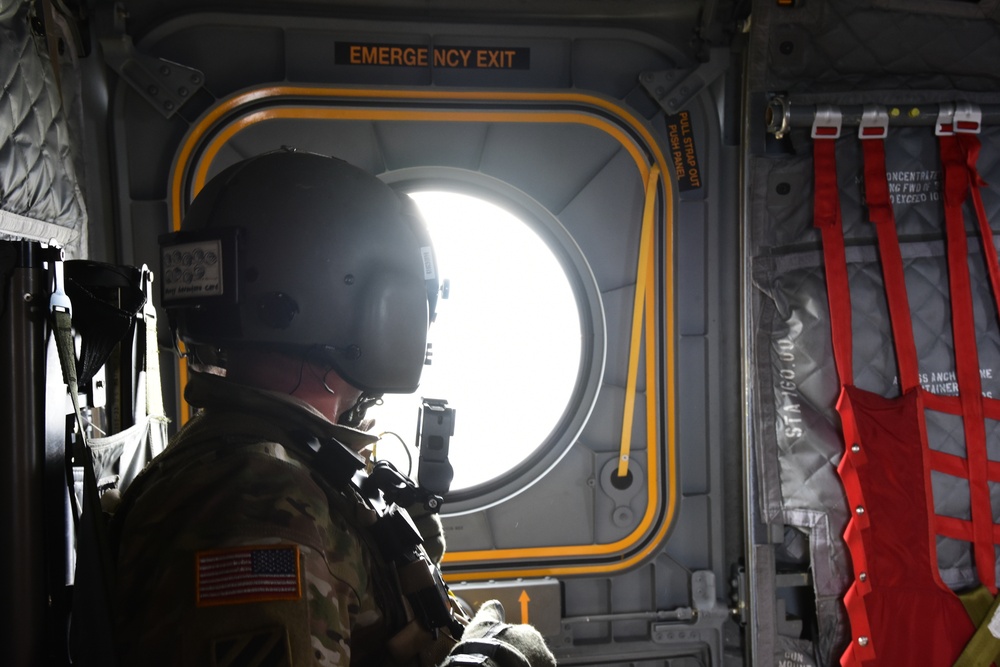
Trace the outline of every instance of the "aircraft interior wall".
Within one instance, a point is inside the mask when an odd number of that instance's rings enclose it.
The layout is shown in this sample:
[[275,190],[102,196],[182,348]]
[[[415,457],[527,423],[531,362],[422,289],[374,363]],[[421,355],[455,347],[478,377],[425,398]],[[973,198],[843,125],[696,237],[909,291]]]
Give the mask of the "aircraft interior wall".
[[[521,392],[499,399],[448,394],[458,422],[488,401],[493,420],[454,433],[452,451],[500,439],[525,445],[523,457],[487,480],[446,494],[442,514],[448,542],[443,575],[459,596],[504,601],[510,619],[538,626],[561,664],[614,666],[785,665],[884,664],[911,627],[879,625],[870,605],[885,590],[878,534],[897,511],[919,526],[926,579],[947,599],[980,586],[995,594],[1000,379],[999,279],[981,237],[997,230],[1000,135],[997,131],[998,15],[991,2],[866,0],[767,2],[541,2],[517,8],[505,3],[284,2],[0,1],[0,261],[5,289],[2,304],[4,484],[13,500],[1,526],[8,615],[3,641],[16,665],[69,664],[66,625],[76,581],[81,441],[51,335],[50,303],[64,264],[72,285],[85,261],[133,267],[152,307],[132,311],[118,347],[79,391],[89,423],[115,434],[157,412],[132,409],[156,360],[171,433],[191,415],[181,396],[189,373],[174,345],[158,290],[166,279],[157,239],[179,227],[187,204],[212,176],[241,159],[285,147],[335,156],[362,167],[404,193],[437,190],[480,197],[515,215],[540,238],[566,277],[579,321],[580,350],[571,390],[551,430],[526,427],[528,413],[553,398],[527,367]],[[910,424],[919,436],[898,465],[865,468],[868,414],[847,404],[871,396],[891,402],[916,396]],[[876,495],[899,470],[922,478],[904,496],[924,514]],[[529,355],[513,346],[458,360],[468,373],[485,373],[484,358],[503,354],[513,367]],[[141,460],[117,463],[97,477],[127,485]],[[969,637],[948,637],[933,649],[957,652]],[[73,291],[78,335],[84,328],[80,291]],[[144,354],[146,330],[156,333],[159,353]],[[954,205],[954,178],[967,178],[964,199]],[[896,235],[871,223],[890,216]],[[511,256],[509,272],[526,270]],[[899,428],[872,418],[887,433]]]
[[[891,633],[868,624],[875,579],[890,589],[891,568],[877,569],[875,538],[893,539],[884,516],[907,511],[929,534],[911,545],[913,560],[897,559],[914,582],[929,576],[935,590],[966,591],[994,579],[994,547],[940,527],[952,518],[992,523],[987,481],[942,470],[932,460],[944,454],[966,459],[966,470],[985,465],[995,444],[990,417],[979,425],[990,434],[977,439],[968,428],[981,417],[940,408],[939,396],[993,396],[993,370],[997,355],[995,296],[990,289],[984,250],[976,239],[972,200],[979,195],[995,230],[995,190],[972,187],[948,242],[946,221],[955,181],[944,166],[949,126],[982,146],[977,168],[987,184],[992,181],[996,135],[989,110],[996,103],[997,75],[989,63],[998,50],[996,22],[977,3],[811,3],[757,3],[749,59],[746,114],[750,128],[768,125],[768,132],[746,135],[746,332],[751,370],[746,390],[752,412],[750,445],[751,507],[763,521],[752,529],[749,562],[753,590],[768,591],[789,572],[809,571],[809,582],[792,582],[781,603],[791,609],[804,599],[816,607],[814,644],[820,665],[872,660],[907,663],[890,645],[895,635],[919,636],[902,621]],[[930,396],[921,417],[927,433],[895,456],[924,457],[926,480],[916,480],[909,502],[901,493],[881,507],[874,493],[904,473],[902,462],[868,473],[858,458],[871,442],[845,441],[853,414],[840,385],[855,387],[900,402],[916,392],[918,382]],[[758,625],[783,624],[782,610],[760,594],[751,612],[764,616]],[[955,368],[980,365],[980,387],[954,381]],[[773,641],[783,633],[758,633],[756,655],[779,654]],[[965,256],[971,273],[969,297],[958,279]],[[872,474],[866,493],[859,493],[848,478]],[[973,315],[952,309],[956,302],[968,299]],[[827,292],[850,301],[830,309]],[[837,204],[840,221],[822,230]],[[878,227],[879,210],[893,215],[889,224]],[[975,328],[976,334],[959,339],[961,325]],[[964,124],[965,109],[974,109],[975,122]],[[831,276],[831,266],[846,271],[846,278]],[[979,359],[962,361],[963,346]],[[838,133],[827,129],[827,122],[842,123]],[[948,270],[947,247],[957,254]],[[824,183],[836,177],[836,195]],[[917,499],[924,508],[900,508]],[[924,567],[919,551],[931,552]]]

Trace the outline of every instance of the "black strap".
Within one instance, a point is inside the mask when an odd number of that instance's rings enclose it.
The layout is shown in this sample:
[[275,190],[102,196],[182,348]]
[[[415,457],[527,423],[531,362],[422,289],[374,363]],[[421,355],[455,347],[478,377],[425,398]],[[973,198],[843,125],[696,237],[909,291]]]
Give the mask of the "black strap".
[[140,287],[140,270],[134,267],[113,265],[85,260],[70,260],[65,263],[66,293],[74,305],[73,326],[81,338],[80,358],[76,365],[78,383],[82,386],[89,383],[94,374],[106,363],[114,348],[130,334],[135,323],[136,316],[145,303],[145,296]]
[[112,561],[104,516],[101,508],[91,449],[87,442],[85,424],[80,410],[71,314],[68,310],[53,308],[56,341],[63,373],[75,411],[81,439],[84,475],[84,502],[78,526],[77,541],[77,563],[75,584],[73,621],[71,625],[70,642],[75,662],[84,665],[117,665],[117,660],[113,639],[113,624],[112,595],[114,585]]
[[[454,648],[451,654],[442,667],[446,667],[450,665],[484,665],[491,661],[501,667],[531,667],[531,663],[523,653],[509,643],[490,637],[465,639]],[[508,626],[501,623],[501,630]]]

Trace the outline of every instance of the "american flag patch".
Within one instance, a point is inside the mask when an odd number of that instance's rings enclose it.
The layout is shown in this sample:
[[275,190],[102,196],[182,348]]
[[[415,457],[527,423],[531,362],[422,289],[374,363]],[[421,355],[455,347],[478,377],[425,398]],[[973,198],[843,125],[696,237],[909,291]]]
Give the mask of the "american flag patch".
[[301,598],[299,551],[296,545],[254,545],[229,549],[197,552],[196,557],[196,597],[198,606],[221,605],[280,600],[292,600]]

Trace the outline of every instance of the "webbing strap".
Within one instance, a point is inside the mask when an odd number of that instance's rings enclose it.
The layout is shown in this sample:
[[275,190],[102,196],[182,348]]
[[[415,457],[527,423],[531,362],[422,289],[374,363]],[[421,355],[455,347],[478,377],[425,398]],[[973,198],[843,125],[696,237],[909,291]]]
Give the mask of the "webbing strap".
[[[918,656],[929,664],[943,664],[958,655],[973,629],[957,598],[939,581],[930,519],[933,515],[924,414],[904,271],[886,177],[884,147],[881,138],[864,138],[866,205],[878,236],[878,245],[900,373],[901,397],[889,400],[849,385],[852,369],[844,367],[843,358],[850,353],[850,300],[841,224],[835,201],[835,153],[830,141],[814,140],[816,179],[816,226],[825,231],[823,236],[834,350],[843,387],[838,404],[847,449],[838,468],[853,513],[845,534],[856,576],[844,599],[851,623],[852,639],[841,659],[841,665],[882,664],[910,664]],[[922,623],[929,623],[943,634],[911,636]]]
[[996,599],[985,587],[980,585],[972,589],[958,593],[959,598],[966,610],[969,616],[977,625],[990,614],[993,605]]
[[59,57],[59,37],[55,15],[55,10],[52,5],[51,0],[43,0],[42,5],[42,17],[53,78],[60,103],[65,104],[63,100],[63,93],[61,83],[61,67]]
[[987,185],[978,172],[977,165],[981,145],[978,136],[973,134],[960,134],[955,136],[964,154],[969,177],[971,195],[975,209],[978,226],[995,304],[998,308],[998,315],[1000,315],[1000,263],[995,245],[993,241],[993,234],[984,206],[980,188]]
[[[164,412],[162,394],[157,335],[157,318],[151,295],[152,272],[143,264],[140,278],[145,299],[140,318],[144,331],[144,356],[135,399],[135,425],[117,435],[123,440],[123,447],[119,458],[118,475],[118,489],[123,492],[147,464],[165,448],[168,437],[166,429],[169,421]],[[109,443],[117,438],[112,437],[102,440]]]
[[836,139],[816,138],[813,142],[814,176],[814,226],[820,230],[822,238],[834,358],[841,385],[853,384],[853,350],[851,306],[836,168]]
[[[651,168],[648,176],[640,240],[631,332],[630,350],[617,475],[620,479],[628,475],[628,470],[639,364],[640,348],[643,330],[643,318],[644,310],[648,311],[645,315],[647,322],[652,321],[653,314],[650,308],[646,308],[653,290],[653,239],[655,235],[655,210],[660,172],[659,166],[654,164]],[[647,358],[654,353],[654,340],[647,336],[646,347]],[[647,394],[654,391],[654,386],[646,386]]]
[[69,309],[53,308],[54,334],[63,374],[72,402],[83,442],[84,494],[84,505],[79,521],[79,530],[77,539],[78,573],[88,573],[75,583],[77,601],[89,600],[85,612],[81,603],[74,604],[74,622],[71,628],[71,644],[75,660],[83,664],[103,664],[112,666],[117,664],[112,635],[113,614],[112,609],[113,570],[107,532],[100,503],[92,453],[85,434],[85,426],[79,403],[76,368],[75,347],[73,342],[72,319]]
[[[852,443],[860,442],[860,435],[846,387],[853,384],[852,348],[853,344],[851,304],[836,166],[836,136],[814,135],[813,144],[814,174],[814,226],[821,231],[834,359],[842,389],[837,405],[845,442]],[[857,576],[845,595],[844,603],[849,615],[853,637],[841,660],[842,665],[857,665],[876,658],[876,645],[864,600],[872,591],[871,579],[866,575]],[[843,480],[850,503],[863,506],[864,502],[858,469],[866,463],[865,450],[858,450],[842,457],[837,471]],[[851,517],[844,536],[856,572],[868,573],[864,534],[869,517],[862,512]]]
[[1000,661],[1000,639],[995,633],[1000,632],[998,613],[1000,609],[1000,596],[992,596],[984,586],[980,586],[959,596],[977,629],[955,663],[953,667],[979,667]]
[[[956,364],[956,376],[962,412],[968,472],[973,539],[973,553],[979,580],[993,595],[997,593],[996,582],[992,511],[987,478],[987,456],[983,401],[968,259],[968,245],[962,208],[969,194],[970,182],[966,156],[956,136],[940,136],[939,140],[944,181],[944,203],[947,255],[952,313],[952,324]],[[992,246],[992,234],[983,242]]]
[[160,373],[158,347],[157,316],[153,303],[151,285],[153,278],[152,272],[144,264],[141,270],[143,285],[143,291],[146,298],[142,313],[145,332],[145,355],[144,362],[146,377],[146,400],[145,413],[150,416],[161,421],[166,421],[166,416],[164,411]]
[[898,366],[900,386],[902,394],[919,386],[918,365],[903,265],[894,215],[890,198],[886,171],[884,143],[883,139],[863,139],[865,197],[870,221],[875,225],[878,238],[878,244]]

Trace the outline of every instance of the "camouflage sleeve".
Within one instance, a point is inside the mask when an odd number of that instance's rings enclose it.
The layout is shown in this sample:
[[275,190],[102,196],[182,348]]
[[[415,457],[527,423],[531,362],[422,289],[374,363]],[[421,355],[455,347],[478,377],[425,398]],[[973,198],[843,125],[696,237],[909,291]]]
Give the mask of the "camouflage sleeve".
[[179,466],[163,466],[124,519],[118,567],[118,631],[125,653],[125,664],[241,664],[248,654],[269,656],[262,664],[349,665],[353,630],[379,617],[370,582],[370,561],[357,535],[344,518],[331,513],[328,499],[306,471],[273,443],[225,447]]

